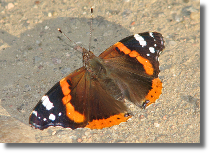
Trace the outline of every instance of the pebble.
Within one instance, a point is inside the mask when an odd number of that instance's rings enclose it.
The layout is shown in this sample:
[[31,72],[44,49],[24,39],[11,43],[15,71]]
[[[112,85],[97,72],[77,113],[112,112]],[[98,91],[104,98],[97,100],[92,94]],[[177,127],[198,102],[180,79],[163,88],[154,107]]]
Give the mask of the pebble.
[[193,12],[190,14],[190,18],[193,20],[199,20],[200,18],[200,14],[197,12]]
[[133,25],[135,24],[135,21],[134,21],[130,24]]
[[58,14],[55,10],[52,14],[52,16],[57,16]]
[[34,58],[34,62],[35,64],[39,62],[41,59],[40,57],[36,56]]
[[162,119],[167,120],[167,117],[165,116],[162,117],[164,118]]
[[145,116],[144,115],[140,115],[140,119],[141,121],[145,120]]
[[40,1],[36,1],[34,2],[36,5],[40,4]]
[[49,26],[45,26],[44,28],[45,30],[49,29]]
[[169,44],[172,46],[176,46],[177,44],[177,42],[175,41],[169,41]]
[[58,13],[55,11],[54,12],[50,12],[48,13],[48,17],[57,16]]
[[42,44],[42,42],[38,40],[36,40],[36,45],[37,43],[40,47]]
[[57,58],[52,58],[53,65],[54,64],[61,64],[61,59]]
[[161,125],[159,123],[155,122],[154,125],[155,127],[159,127]]
[[55,135],[56,133],[56,131],[54,131],[53,130],[52,135]]
[[48,17],[52,17],[52,13],[50,11],[48,14]]
[[12,3],[7,3],[9,4],[5,7],[9,10],[11,9],[14,8],[14,4]]
[[78,138],[80,139],[77,140],[79,143],[82,142],[82,139]]
[[176,22],[180,22],[183,21],[183,17],[182,16],[175,13],[173,14],[173,18]]

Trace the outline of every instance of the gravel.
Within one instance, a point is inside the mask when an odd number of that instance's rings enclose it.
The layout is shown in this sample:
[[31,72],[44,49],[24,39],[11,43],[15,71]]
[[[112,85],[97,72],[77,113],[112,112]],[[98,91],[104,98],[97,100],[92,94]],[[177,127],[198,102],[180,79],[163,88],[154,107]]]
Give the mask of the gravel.
[[[200,143],[200,14],[200,5],[199,0],[188,1],[186,0],[150,1],[132,0],[116,1],[104,0],[103,2],[77,1],[73,0],[51,1],[10,0],[1,2],[0,5],[0,75],[0,142],[9,143],[24,143],[28,142],[41,143],[156,143]],[[132,105],[131,109],[134,115],[128,122],[109,128],[105,128],[101,130],[92,130],[84,128],[74,130],[57,127],[51,127],[43,131],[31,128],[28,123],[28,119],[31,111],[43,94],[47,92],[55,83],[74,70],[82,66],[82,55],[73,49],[73,45],[58,32],[56,28],[61,28],[68,37],[75,42],[80,42],[83,47],[88,48],[89,44],[89,38],[90,10],[91,5],[94,7],[91,49],[97,56],[111,45],[125,37],[133,34],[148,31],[156,31],[163,34],[166,48],[162,53],[160,57],[160,77],[163,83],[163,92],[159,99],[152,105],[144,110]]]

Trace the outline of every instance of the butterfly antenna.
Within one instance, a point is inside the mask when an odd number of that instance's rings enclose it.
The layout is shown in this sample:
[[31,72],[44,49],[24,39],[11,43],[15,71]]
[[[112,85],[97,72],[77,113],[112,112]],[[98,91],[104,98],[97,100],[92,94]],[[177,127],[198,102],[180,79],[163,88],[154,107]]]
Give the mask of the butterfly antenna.
[[91,43],[92,29],[93,17],[92,18],[93,11],[93,7],[91,7],[91,17],[90,28],[90,32],[89,45],[89,50],[90,52]]
[[73,41],[67,36],[66,35],[66,34],[62,32],[60,28],[56,29],[65,36],[68,40],[72,42],[76,45],[78,45]]
[[[89,50],[90,52],[91,43],[92,29],[93,16],[92,18],[93,11],[93,7],[91,7],[91,17],[90,28],[90,32],[89,45]],[[83,49],[83,48],[70,39],[66,34],[62,32],[60,28],[56,29],[62,34],[71,42],[75,44],[78,48]]]
[[83,48],[77,44],[69,38],[66,34],[62,32],[60,28],[57,29],[57,30],[66,37],[69,41],[73,43],[78,47],[81,49]]

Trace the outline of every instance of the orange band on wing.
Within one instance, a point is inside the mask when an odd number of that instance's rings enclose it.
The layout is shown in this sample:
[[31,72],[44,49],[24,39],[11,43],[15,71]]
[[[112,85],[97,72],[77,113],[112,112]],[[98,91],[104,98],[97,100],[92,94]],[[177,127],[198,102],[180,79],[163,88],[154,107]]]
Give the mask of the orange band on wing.
[[134,50],[135,51],[133,51],[128,55],[131,57],[136,57],[140,55],[139,53]]
[[120,50],[121,51],[125,53],[126,54],[128,54],[132,51],[126,47],[123,43],[119,42],[118,42],[114,45],[117,46]]
[[75,111],[75,109],[73,105],[71,104],[71,100],[72,98],[70,94],[71,91],[69,87],[70,87],[69,83],[67,82],[65,78],[63,78],[60,82],[60,84],[62,91],[64,95],[64,97],[62,99],[63,104],[66,106],[66,116],[73,121],[77,123],[80,123],[85,121],[85,117],[84,114],[82,114],[77,111]]
[[145,70],[148,75],[153,75],[154,70],[152,65],[149,60],[140,56],[137,56],[136,59],[143,65]]
[[126,47],[123,43],[119,42],[118,42],[114,45],[119,48],[120,51],[124,52],[124,53],[129,55],[129,56],[137,59],[139,63],[141,63],[142,64],[144,68],[146,73],[149,75],[153,75],[154,71],[154,69],[152,65],[149,60],[141,56],[140,55],[136,50],[131,51],[131,50]]
[[159,78],[155,78],[154,80],[153,78],[152,84],[152,88],[149,92],[145,98],[147,100],[149,100],[149,103],[147,103],[147,107],[148,106],[153,103],[154,103],[156,99],[158,99],[162,92],[162,83],[160,79]]
[[60,84],[62,91],[64,95],[65,96],[69,94],[70,94],[71,91],[70,91],[68,82],[67,82],[65,78],[64,77],[61,81],[60,79]]
[[72,104],[70,102],[66,104],[66,115],[72,120],[77,123],[81,123],[85,121],[85,116],[84,115],[79,113],[80,112],[75,111],[75,110]]
[[125,113],[119,113],[121,114],[114,115],[108,118],[104,119],[92,120],[94,121],[88,122],[88,126],[87,124],[86,128],[95,129],[101,129],[106,127],[110,127],[114,125],[118,125],[122,122],[126,122],[129,118],[131,118],[130,114],[129,116],[125,116]]

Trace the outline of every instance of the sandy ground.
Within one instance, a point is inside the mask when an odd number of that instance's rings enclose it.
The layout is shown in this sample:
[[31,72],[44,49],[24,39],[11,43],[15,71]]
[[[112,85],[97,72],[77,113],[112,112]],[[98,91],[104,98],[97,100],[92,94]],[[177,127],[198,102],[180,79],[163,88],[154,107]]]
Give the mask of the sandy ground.
[[[170,0],[166,1],[152,0],[116,0],[86,1],[64,0],[58,1],[5,0],[0,3],[0,118],[0,142],[9,143],[25,143],[29,142],[38,143],[149,143],[200,143],[200,5],[199,0]],[[164,84],[163,93],[156,103],[144,110],[143,110],[131,104],[130,109],[134,115],[128,122],[113,127],[100,130],[92,130],[84,128],[74,130],[57,127],[51,127],[43,131],[32,129],[28,123],[29,114],[40,98],[58,81],[72,71],[82,66],[82,56],[72,48],[72,44],[61,35],[56,28],[60,28],[74,41],[80,44],[87,49],[89,45],[90,6],[94,6],[94,16],[91,49],[97,56],[111,45],[125,37],[133,34],[148,31],[156,31],[163,34],[165,41],[165,48],[160,57],[160,78]]]

